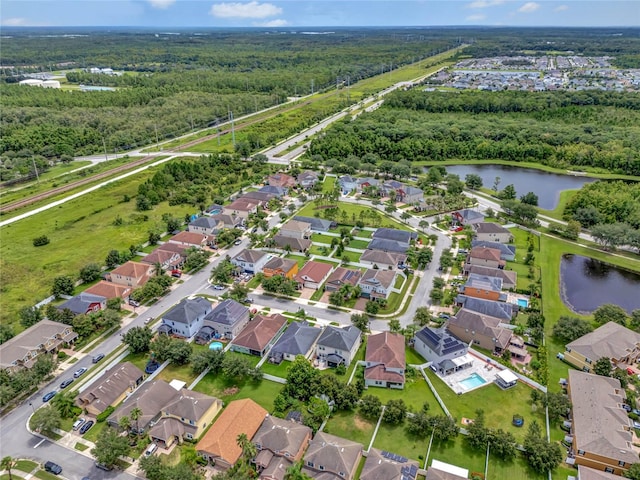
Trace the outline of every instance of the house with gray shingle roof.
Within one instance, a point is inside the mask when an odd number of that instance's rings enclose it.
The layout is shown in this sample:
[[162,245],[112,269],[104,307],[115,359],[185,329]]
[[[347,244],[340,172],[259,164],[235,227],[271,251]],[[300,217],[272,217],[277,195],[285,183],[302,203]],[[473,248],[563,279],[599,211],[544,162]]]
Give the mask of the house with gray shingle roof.
[[242,269],[242,271],[254,274],[262,271],[263,267],[271,257],[270,255],[260,250],[244,249],[230,260],[232,264]]
[[371,250],[377,250],[385,252],[400,253],[406,253],[409,248],[409,244],[393,240],[381,238],[373,238],[366,249]]
[[308,359],[314,354],[316,342],[323,331],[322,328],[314,327],[305,322],[292,322],[270,351],[270,360],[278,364],[283,360],[294,361],[296,356],[301,355]]
[[500,319],[462,308],[457,314],[449,319],[447,323],[447,327],[450,332],[464,342],[479,345],[480,347],[493,352],[500,353],[509,347],[513,332],[509,329],[501,326],[502,320]]
[[249,309],[243,305],[231,299],[226,299],[220,303],[209,313],[204,318],[203,326],[208,327],[213,329],[216,335],[232,340],[239,334],[249,321]]
[[452,213],[452,218],[453,222],[462,225],[470,225],[484,221],[485,215],[478,211],[469,209],[463,209]]
[[476,240],[503,243],[510,243],[513,237],[510,231],[498,223],[490,222],[482,222],[473,224],[474,235]]
[[338,178],[338,183],[343,194],[343,195],[347,195],[353,191],[357,189],[358,184],[356,179],[349,175],[344,175]]
[[294,252],[304,252],[310,248],[312,244],[311,240],[303,238],[297,238],[289,237],[278,234],[273,237],[272,239],[276,247],[283,250],[287,250],[287,248]]
[[457,295],[455,302],[456,304],[470,310],[483,314],[499,318],[505,323],[510,323],[513,317],[517,314],[518,310],[517,305],[510,303],[497,301],[487,300],[479,298],[462,295]]
[[326,327],[316,344],[316,355],[319,360],[325,362],[331,367],[335,367],[341,364],[349,366],[356,354],[361,343],[361,331],[356,327],[352,325],[340,328],[331,325]]
[[472,240],[472,249],[476,247],[480,247],[494,249],[499,250],[501,259],[507,261],[512,261],[515,259],[516,249],[515,245],[506,245],[502,243],[496,242],[485,241],[477,240]]
[[318,232],[327,232],[331,228],[336,226],[336,223],[330,220],[313,217],[298,216],[294,216],[293,219],[297,221],[308,223],[311,225],[311,230]]
[[212,216],[202,216],[192,221],[188,225],[188,231],[205,235],[211,235],[215,233],[218,229],[219,221]]
[[338,480],[342,479],[353,480],[362,455],[363,445],[346,439],[322,432],[318,432],[312,440],[306,453],[303,459],[303,465],[302,472],[315,480]]
[[506,294],[501,294],[502,282],[501,278],[475,274],[470,274],[467,279],[466,283],[460,287],[460,292],[465,295],[490,300],[502,300]]
[[265,185],[258,190],[259,193],[265,193],[276,196],[276,198],[280,198],[286,196],[288,193],[288,188],[270,185]]
[[407,459],[407,458],[374,448],[371,448],[368,453],[365,464],[360,475],[360,480],[416,480],[419,468],[419,464],[415,461]]
[[374,269],[394,269],[405,263],[407,258],[406,254],[402,253],[388,252],[377,250],[366,250],[362,255],[359,262]]
[[397,273],[396,270],[367,269],[358,281],[358,285],[360,288],[362,297],[370,299],[388,299],[389,296],[394,286]]
[[467,368],[472,365],[472,360],[467,354],[469,345],[458,338],[446,329],[446,327],[441,327],[436,329],[426,326],[417,332],[414,337],[414,349],[425,359],[433,365],[440,374],[445,375]]
[[292,421],[282,419],[272,416],[267,416],[254,436],[252,440],[258,451],[254,462],[258,470],[260,480],[283,480],[289,467],[300,460],[307,448],[312,437],[312,430],[308,427]]
[[383,228],[379,228],[373,233],[372,238],[378,238],[397,241],[398,242],[409,244],[411,240],[415,240],[417,238],[417,234],[413,232],[402,230],[387,228],[381,227]]
[[465,274],[476,274],[500,278],[502,281],[502,288],[507,290],[516,288],[517,284],[517,272],[510,270],[482,266],[480,265],[464,264],[463,266]]
[[301,187],[305,189],[309,189],[314,187],[317,182],[319,181],[319,177],[317,173],[313,171],[306,171],[301,173],[297,176],[297,180]]
[[97,312],[106,308],[107,299],[105,297],[84,292],[67,300],[56,308],[61,311],[67,309],[76,315],[92,313]]
[[196,297],[191,299],[185,298],[163,315],[162,322],[159,332],[180,336],[186,338],[190,338],[198,332],[202,328],[205,316],[212,311],[211,303],[207,300],[201,297]]

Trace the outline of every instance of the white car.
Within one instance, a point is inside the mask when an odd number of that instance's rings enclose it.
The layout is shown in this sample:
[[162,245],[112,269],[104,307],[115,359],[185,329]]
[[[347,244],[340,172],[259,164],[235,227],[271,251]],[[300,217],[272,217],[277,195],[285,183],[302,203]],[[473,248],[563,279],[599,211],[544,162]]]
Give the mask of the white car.
[[88,370],[86,367],[83,367],[74,372],[73,376],[75,377],[73,378],[77,378],[79,377],[83,374]]
[[146,325],[150,323],[152,320],[153,322],[153,317],[149,317],[144,320],[144,325]]

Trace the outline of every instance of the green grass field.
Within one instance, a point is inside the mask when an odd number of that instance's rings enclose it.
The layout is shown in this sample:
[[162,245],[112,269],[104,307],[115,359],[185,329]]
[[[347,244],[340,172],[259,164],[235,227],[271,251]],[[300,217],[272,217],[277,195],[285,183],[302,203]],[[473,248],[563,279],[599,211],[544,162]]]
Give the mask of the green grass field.
[[381,450],[385,450],[418,461],[422,464],[420,458],[426,455],[428,444],[428,439],[419,438],[409,434],[406,430],[406,422],[400,425],[389,425],[382,422],[377,433],[373,446]]
[[361,240],[354,240],[356,239],[349,241],[348,247],[351,248],[363,250],[367,249],[369,242]]
[[371,238],[373,235],[374,231],[368,230],[359,230],[358,232],[354,234],[355,237],[366,238]]
[[222,400],[227,404],[231,401],[239,399],[250,398],[270,412],[273,410],[273,400],[279,393],[282,387],[281,384],[265,380],[260,382],[240,381],[231,380],[227,379],[221,375],[207,374],[196,386],[193,390],[216,397]]
[[[338,218],[340,224],[351,227],[356,223],[351,220],[355,217],[358,220],[361,213],[372,211],[371,207],[362,205],[347,203],[338,203],[338,208],[342,211],[346,212],[346,222],[339,215]],[[385,227],[403,230],[411,230],[408,226],[400,223],[377,210],[380,219],[379,224],[372,225],[369,217],[363,218],[363,220],[367,226],[376,227]],[[317,209],[313,203],[308,203],[296,214],[302,216],[314,217],[317,212],[322,212],[322,209]],[[339,227],[335,230],[336,234],[339,230]]]
[[430,408],[430,414],[440,414],[444,413],[441,409],[435,397],[421,374],[417,371],[415,379],[408,379],[403,390],[384,388],[369,387],[364,394],[370,394],[376,396],[381,400],[382,404],[387,404],[389,400],[402,398],[410,410],[419,412],[425,402],[429,404]]
[[284,257],[290,259],[297,261],[299,269],[303,267],[305,263],[309,261],[306,257],[299,255],[289,253]]
[[508,261],[506,268],[514,271],[518,274],[517,281],[517,288],[525,289],[539,277],[539,260],[540,242],[539,237],[533,235],[534,245],[535,265],[533,266],[534,270],[534,278],[529,278],[529,266],[524,263],[525,256],[527,255],[528,241],[529,233],[518,228],[509,229],[514,237],[514,243],[516,246],[516,254],[515,261]]
[[334,190],[337,178],[334,176],[325,176],[322,186],[322,192],[325,193],[329,193],[333,191]]
[[365,418],[361,416],[356,411],[340,411],[332,414],[324,429],[325,432],[363,444],[365,449],[367,449],[375,428],[376,422]]
[[331,235],[326,235],[318,233],[313,233],[311,237],[312,242],[317,243],[325,244],[327,245],[331,245],[332,240],[336,237],[339,241],[339,237],[329,236]]

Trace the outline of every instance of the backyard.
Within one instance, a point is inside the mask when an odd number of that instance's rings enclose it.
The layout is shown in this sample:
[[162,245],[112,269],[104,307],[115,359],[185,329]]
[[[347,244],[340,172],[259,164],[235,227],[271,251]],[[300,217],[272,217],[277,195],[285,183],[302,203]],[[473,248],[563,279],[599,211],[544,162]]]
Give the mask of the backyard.
[[223,376],[209,373],[195,386],[194,390],[203,393],[216,397],[222,400],[227,404],[231,401],[239,399],[250,398],[262,406],[270,412],[273,410],[273,400],[280,392],[282,388],[282,384],[265,380],[258,382],[253,382],[249,380],[244,380],[228,379]]
[[341,437],[349,439],[363,444],[365,449],[367,449],[372,438],[376,423],[376,421],[368,420],[355,411],[350,410],[348,411],[340,411],[332,414],[324,429],[325,432]]

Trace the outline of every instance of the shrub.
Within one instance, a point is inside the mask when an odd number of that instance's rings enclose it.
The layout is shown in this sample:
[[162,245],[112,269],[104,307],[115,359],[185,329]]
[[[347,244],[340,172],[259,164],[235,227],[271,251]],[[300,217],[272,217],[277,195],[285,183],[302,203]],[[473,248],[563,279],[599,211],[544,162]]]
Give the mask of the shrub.
[[43,235],[33,239],[33,245],[34,247],[43,246],[49,244],[50,242],[49,238],[45,235]]
[[105,411],[99,414],[96,418],[97,422],[104,422],[115,410],[114,406],[109,406]]

